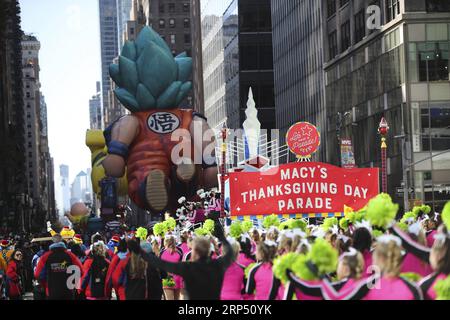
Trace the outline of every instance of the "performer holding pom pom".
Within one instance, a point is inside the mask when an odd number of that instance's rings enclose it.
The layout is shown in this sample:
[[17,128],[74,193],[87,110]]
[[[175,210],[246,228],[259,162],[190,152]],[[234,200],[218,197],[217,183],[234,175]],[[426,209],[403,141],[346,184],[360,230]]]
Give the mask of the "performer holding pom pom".
[[244,266],[241,265],[236,261],[240,250],[240,245],[235,239],[229,238],[228,240],[231,245],[233,253],[233,262],[228,268],[225,273],[224,278],[221,294],[221,300],[242,300],[243,298],[242,293],[244,289],[244,281],[245,277],[244,270]]
[[272,262],[276,255],[277,249],[277,244],[273,241],[267,240],[261,243],[257,246],[256,257],[259,262],[250,270],[245,290],[246,294],[253,294],[255,291],[255,300],[278,300],[282,297],[279,297],[278,290],[280,286],[280,280],[274,277],[272,270]]
[[[175,237],[171,235],[167,235],[164,240],[164,248],[160,254],[160,258],[165,261],[176,263],[177,262],[181,262],[183,258],[183,252],[176,245]],[[173,279],[173,281],[164,281],[164,290],[167,300],[179,300],[182,287],[183,280],[180,276],[174,275],[169,274],[168,280]],[[173,285],[168,285],[171,283]]]

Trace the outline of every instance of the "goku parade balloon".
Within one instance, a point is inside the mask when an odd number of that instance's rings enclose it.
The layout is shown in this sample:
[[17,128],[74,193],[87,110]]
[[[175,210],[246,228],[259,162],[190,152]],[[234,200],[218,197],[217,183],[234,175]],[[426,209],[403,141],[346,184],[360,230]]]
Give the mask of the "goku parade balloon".
[[178,106],[187,97],[193,85],[189,80],[192,69],[192,60],[184,53],[174,58],[169,47],[161,37],[149,27],[145,26],[134,41],[126,41],[117,64],[110,65],[110,76],[117,86],[115,93],[117,98],[131,113],[119,119],[104,131],[108,153],[101,163],[107,176],[119,178],[126,174],[128,182],[128,196],[141,208],[158,214],[175,208],[180,195],[192,194],[200,188],[211,188],[217,186],[217,166],[214,153],[215,145],[214,137],[204,117],[190,109],[183,109]]

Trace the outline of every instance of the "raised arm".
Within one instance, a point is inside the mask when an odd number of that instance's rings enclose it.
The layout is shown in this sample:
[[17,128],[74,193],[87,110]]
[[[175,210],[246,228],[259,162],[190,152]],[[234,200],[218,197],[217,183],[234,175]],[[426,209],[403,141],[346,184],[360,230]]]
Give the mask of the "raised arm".
[[431,249],[426,246],[421,245],[421,244],[416,241],[415,241],[407,234],[399,228],[395,226],[390,229],[396,236],[398,236],[402,241],[402,245],[405,250],[423,261],[427,263],[429,263],[429,257],[431,250]]

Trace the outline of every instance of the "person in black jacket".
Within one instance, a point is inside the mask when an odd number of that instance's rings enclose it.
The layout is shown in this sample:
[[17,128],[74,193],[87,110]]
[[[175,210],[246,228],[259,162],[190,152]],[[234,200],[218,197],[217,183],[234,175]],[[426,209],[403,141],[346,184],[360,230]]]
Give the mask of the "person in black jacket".
[[142,258],[155,268],[182,276],[184,280],[186,293],[186,298],[190,300],[220,300],[220,295],[225,271],[232,262],[233,258],[233,251],[229,243],[226,239],[222,227],[217,220],[215,226],[216,235],[223,244],[225,255],[213,261],[210,257],[210,250],[211,244],[209,239],[201,237],[197,238],[193,241],[192,256],[192,261],[188,262],[172,263],[164,261],[153,255],[142,252]]

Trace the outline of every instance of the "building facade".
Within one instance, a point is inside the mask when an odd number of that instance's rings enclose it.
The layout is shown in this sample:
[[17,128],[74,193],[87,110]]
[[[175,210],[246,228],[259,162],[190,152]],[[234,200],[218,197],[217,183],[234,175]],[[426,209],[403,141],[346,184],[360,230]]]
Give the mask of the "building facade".
[[245,111],[249,88],[252,88],[262,129],[270,130],[276,127],[274,91],[271,10],[270,1],[242,0],[206,0],[201,2],[201,41],[203,57],[203,74],[204,106],[205,114],[212,127],[220,128],[225,122],[229,128],[241,128],[245,117]]
[[100,82],[97,82],[97,87],[96,85],[97,90],[95,95],[93,95],[89,102],[90,126],[90,130],[101,130],[102,126],[102,116],[101,99]]
[[325,90],[323,37],[324,33],[322,14],[323,12],[322,1],[301,0],[297,1],[271,0],[274,62],[275,98],[277,127],[280,131],[281,145],[285,144],[285,137],[288,130],[295,122],[306,121],[316,125],[321,134],[321,147],[315,156],[318,161],[326,158],[326,125]]
[[62,216],[67,212],[70,212],[71,206],[70,202],[71,196],[71,189],[70,191],[71,186],[69,180],[69,166],[65,165],[60,165],[60,189],[59,187],[60,192],[59,207],[58,206],[59,211],[59,215]]
[[[339,145],[337,136],[349,138],[353,141],[356,164],[361,167],[381,166],[380,138],[376,131],[381,118],[385,117],[390,127],[388,138],[388,160],[387,164],[389,192],[398,202],[407,204],[408,198],[418,199],[433,206],[437,212],[450,196],[450,152],[445,152],[450,149],[450,84],[449,79],[450,7],[448,1],[426,0],[409,0],[347,1],[322,0],[323,7],[325,64],[327,133],[327,161],[338,164]],[[403,187],[408,191],[406,198]]]
[[22,74],[25,123],[25,144],[26,170],[28,189],[28,194],[31,200],[29,204],[32,206],[32,214],[27,216],[25,223],[27,229],[40,229],[50,217],[54,217],[56,213],[55,202],[53,172],[53,163],[48,144],[47,113],[47,106],[43,95],[40,90],[41,85],[39,75],[40,70],[39,61],[40,42],[35,36],[23,34],[22,39]]
[[115,0],[117,1],[116,5],[117,9],[117,17],[118,39],[118,47],[119,53],[122,48],[124,43],[124,40],[126,37],[127,24],[130,19],[130,16],[133,4],[133,0]]
[[6,0],[0,2],[0,139],[3,143],[0,143],[0,229],[3,234],[12,231],[23,231],[25,227],[25,217],[31,215],[25,164],[25,131],[23,107],[24,106],[22,76],[22,55],[21,46],[22,32],[20,26],[20,9],[18,0]]
[[87,172],[81,171],[75,178],[71,185],[70,194],[71,194],[70,201],[71,206],[76,203],[82,202],[89,206],[93,205],[93,195],[91,179],[90,174],[90,168]]
[[99,13],[101,45],[101,62],[102,78],[101,82],[102,90],[102,106],[103,128],[107,127],[114,120],[110,116],[111,111],[110,104],[110,98],[111,81],[109,73],[109,66],[118,55],[119,42],[118,27],[118,17],[117,4],[116,0],[99,0]]

